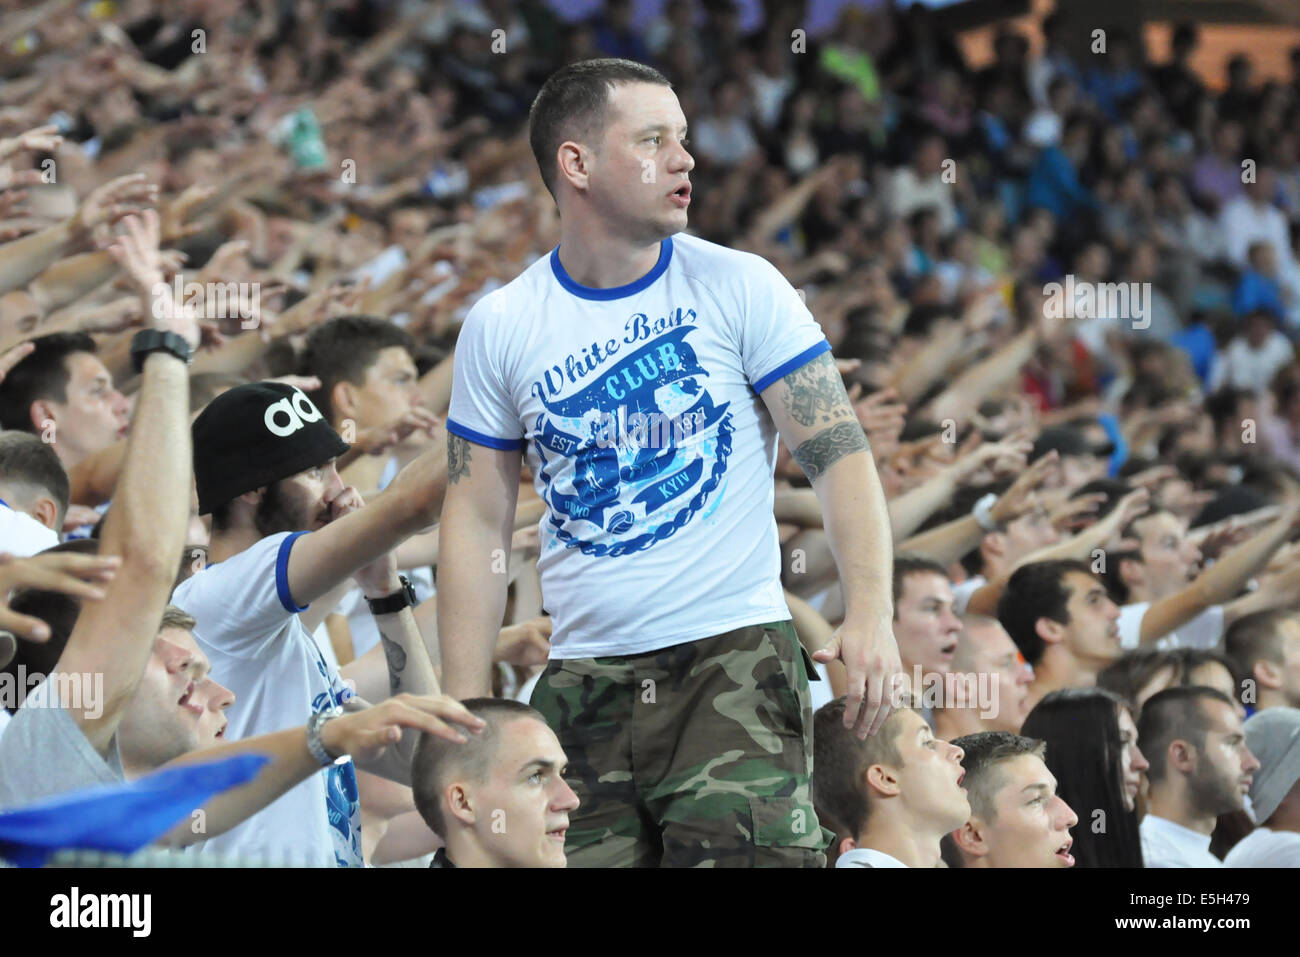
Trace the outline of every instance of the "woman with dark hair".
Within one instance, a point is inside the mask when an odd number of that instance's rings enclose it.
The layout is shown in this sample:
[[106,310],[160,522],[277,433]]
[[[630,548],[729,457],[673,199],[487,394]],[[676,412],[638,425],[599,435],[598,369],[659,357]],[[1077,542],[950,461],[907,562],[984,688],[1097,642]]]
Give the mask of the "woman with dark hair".
[[1148,766],[1138,747],[1136,728],[1129,705],[1118,695],[1100,688],[1069,688],[1047,694],[1025,718],[1021,734],[1047,742],[1046,763],[1058,782],[1058,795],[1079,814],[1072,851],[1078,867],[1143,867],[1136,808],[1141,773]]

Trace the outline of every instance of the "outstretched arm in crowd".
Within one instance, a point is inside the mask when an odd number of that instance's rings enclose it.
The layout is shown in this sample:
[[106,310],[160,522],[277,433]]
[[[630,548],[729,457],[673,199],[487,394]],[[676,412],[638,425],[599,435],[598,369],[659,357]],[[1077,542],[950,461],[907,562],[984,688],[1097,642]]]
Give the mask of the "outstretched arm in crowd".
[[[186,846],[216,837],[255,814],[302,781],[321,770],[321,765],[308,749],[305,728],[301,727],[189,752],[165,767],[200,764],[243,754],[262,754],[272,759],[250,783],[215,796],[203,808],[202,818],[187,818],[156,843],[168,846]],[[404,736],[412,741],[423,731],[455,741],[464,741],[465,734],[480,731],[484,724],[458,702],[444,696],[401,695],[376,706],[360,709],[326,722],[320,730],[321,743],[330,756],[350,755],[359,766],[369,766],[398,750],[394,746]]]
[[[959,487],[977,471],[991,465],[1001,472],[1021,468],[1032,445],[1020,436],[1012,436],[1003,442],[986,444],[978,446],[920,485],[897,497],[889,504],[892,533],[896,541],[908,538],[931,515],[949,503]],[[1034,469],[1027,473],[1035,476],[1035,483],[1041,479],[1042,469]],[[969,534],[974,534],[973,530],[966,528]]]
[[[1300,520],[1300,504],[1293,503],[1285,507],[1279,517],[1250,539],[1229,551],[1177,593],[1152,603],[1143,616],[1140,631],[1141,645],[1150,644],[1194,618],[1212,606],[1229,603],[1238,596],[1251,577],[1266,566],[1273,554],[1286,540]],[[1250,603],[1234,608],[1230,603],[1225,610],[1225,626],[1250,607]]]
[[1224,628],[1228,627],[1234,622],[1250,614],[1286,607],[1295,607],[1300,601],[1300,564],[1292,563],[1282,571],[1262,579],[1257,589],[1246,595],[1228,602],[1224,607]]
[[25,237],[0,245],[0,293],[22,287],[64,256],[71,245],[85,240],[94,228],[102,224],[114,222],[128,214],[153,205],[157,199],[157,186],[146,183],[143,174],[132,174],[112,181],[91,192],[71,218]]
[[1011,379],[1032,356],[1040,340],[1037,330],[1031,329],[1023,332],[993,354],[961,373],[949,388],[934,400],[927,411],[930,418],[942,422],[948,418],[962,426],[984,400]]
[[[73,710],[72,715],[98,753],[105,754],[148,662],[163,610],[173,586],[190,516],[191,447],[187,366],[171,354],[159,352],[146,356],[141,387],[121,476],[102,535],[101,554],[121,556],[122,566],[102,603],[87,605],[77,620],[59,663],[59,671],[103,675],[105,705],[97,718]],[[114,247],[115,255],[135,282],[142,297],[150,297],[157,273],[157,215],[148,210],[142,220],[127,219],[127,233]],[[167,319],[151,319],[156,328],[181,334],[194,348],[199,338],[197,322],[181,313]]]
[[[978,546],[986,533],[975,516],[971,514],[915,535],[897,546],[900,552],[928,557],[945,565],[958,560]],[[1053,468],[1057,459],[1056,452],[1041,457],[1020,475],[1007,491],[998,497],[990,510],[990,518],[998,524],[1004,526],[1034,508],[1036,503],[1034,492],[1043,479],[1045,473]],[[1020,447],[1018,443],[1012,443],[1009,447],[1014,450]],[[1003,444],[999,443],[989,448],[996,451]]]
[[998,578],[982,586],[971,595],[967,607],[967,612],[995,617],[998,602],[1012,573],[1018,568],[1031,563],[1065,559],[1092,561],[1095,551],[1103,549],[1117,538],[1125,526],[1134,518],[1146,510],[1149,497],[1147,490],[1140,488],[1126,494],[1109,514],[1068,539],[1026,555],[1016,562],[1011,569]]
[[824,353],[766,388],[761,395],[782,438],[809,479],[822,504],[829,543],[835,558],[845,598],[846,616],[827,647],[817,653],[818,661],[842,660],[848,673],[846,723],[864,737],[875,732],[890,714],[889,691],[894,677],[902,669],[892,629],[892,540],[884,493],[865,437],[831,356]]

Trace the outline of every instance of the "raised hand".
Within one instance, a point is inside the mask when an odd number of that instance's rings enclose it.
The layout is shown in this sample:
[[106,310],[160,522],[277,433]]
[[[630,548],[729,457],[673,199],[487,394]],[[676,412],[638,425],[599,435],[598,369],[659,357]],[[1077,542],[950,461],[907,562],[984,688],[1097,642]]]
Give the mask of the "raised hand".
[[156,206],[159,187],[146,181],[144,174],[136,173],[116,178],[92,191],[84,200],[72,218],[70,228],[74,236],[87,236],[101,225],[112,224],[128,216],[141,213]]
[[1037,488],[1058,466],[1058,453],[1054,450],[1042,456],[1026,469],[997,500],[990,511],[991,517],[1000,524],[1004,525],[1033,508],[1037,503],[1033,496]]
[[[101,586],[110,582],[122,562],[120,557],[87,555],[73,552],[46,552],[27,558],[17,558],[7,553],[0,553],[0,594],[6,597],[16,588],[30,588],[61,593],[84,600],[100,600],[106,595]],[[37,618],[12,612],[6,604],[0,606],[0,629],[27,640],[42,642],[50,638],[49,625]]]
[[17,153],[25,151],[54,152],[62,145],[63,139],[55,125],[47,125],[25,131],[16,137],[0,140],[0,159],[5,159]]
[[[175,301],[172,292],[163,281],[163,259],[159,248],[160,238],[160,226],[157,211],[146,208],[140,216],[128,215],[124,221],[124,232],[108,247],[108,252],[135,286],[145,305],[145,320],[159,330],[173,332],[185,339],[192,349],[196,349],[201,342],[203,331],[197,318],[181,303]],[[159,302],[158,297],[165,297],[165,301]]]
[[161,233],[163,242],[170,244],[196,233],[200,227],[186,222],[199,207],[216,193],[216,187],[193,184],[187,188],[178,196],[164,206],[161,215]]
[[352,712],[326,722],[321,729],[321,743],[330,755],[350,755],[359,762],[364,763],[378,759],[388,747],[400,741],[405,730],[429,733],[457,743],[466,743],[468,739],[459,727],[474,734],[485,728],[485,722],[471,714],[460,702],[446,695],[419,696],[399,694],[377,705]]

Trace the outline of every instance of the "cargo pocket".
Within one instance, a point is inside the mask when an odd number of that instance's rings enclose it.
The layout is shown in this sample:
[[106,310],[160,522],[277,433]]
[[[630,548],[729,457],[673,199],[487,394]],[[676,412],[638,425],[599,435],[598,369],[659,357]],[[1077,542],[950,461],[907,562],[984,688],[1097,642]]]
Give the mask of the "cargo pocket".
[[[807,797],[750,797],[749,802],[753,825],[753,838],[756,866],[792,866],[825,867],[823,832],[815,811]],[[800,789],[805,796],[808,790],[806,785]]]

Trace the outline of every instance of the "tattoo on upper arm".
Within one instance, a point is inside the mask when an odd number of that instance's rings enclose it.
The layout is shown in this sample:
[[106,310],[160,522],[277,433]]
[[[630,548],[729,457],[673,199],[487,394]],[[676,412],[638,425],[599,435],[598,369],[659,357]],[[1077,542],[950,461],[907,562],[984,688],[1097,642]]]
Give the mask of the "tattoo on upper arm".
[[407,662],[407,653],[400,645],[381,632],[381,640],[384,650],[390,682],[390,692],[393,696],[399,693],[401,684],[401,677]]
[[448,433],[448,482],[455,485],[460,478],[470,474],[470,443],[464,438],[453,433]]
[[810,481],[815,481],[840,459],[857,452],[870,450],[866,436],[860,424],[855,420],[842,422],[819,432],[793,450],[793,457]]
[[810,426],[818,422],[827,423],[846,417],[855,417],[840,375],[829,352],[824,353],[785,376],[783,380],[787,387],[784,397],[785,410],[799,425]]

